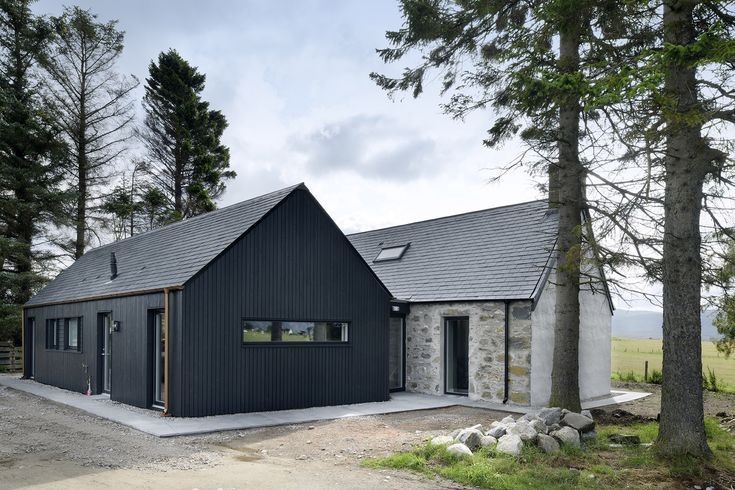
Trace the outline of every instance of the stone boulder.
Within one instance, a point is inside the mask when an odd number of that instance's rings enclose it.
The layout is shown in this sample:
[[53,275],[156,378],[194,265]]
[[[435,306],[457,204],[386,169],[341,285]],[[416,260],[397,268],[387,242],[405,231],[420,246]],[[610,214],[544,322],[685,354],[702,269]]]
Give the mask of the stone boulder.
[[530,421],[529,420],[529,425],[539,434],[546,434],[547,432],[547,427],[545,423],[540,419],[537,418]]
[[441,435],[433,438],[432,437],[431,444],[434,445],[449,445],[453,444],[456,440],[452,437],[447,435]]
[[497,439],[503,436],[506,432],[506,426],[502,425],[497,425],[486,432],[487,435],[493,437]]
[[496,451],[500,453],[507,454],[514,456],[519,456],[523,447],[523,442],[519,435],[513,434],[506,434],[499,439],[496,447]]
[[579,432],[571,427],[566,426],[549,434],[563,445],[573,446],[578,448],[581,447],[580,440]]
[[497,443],[497,439],[494,437],[485,435],[487,436],[481,436],[480,446],[483,448],[491,446],[495,446]]
[[528,412],[518,419],[519,421],[521,420],[529,422],[537,418],[537,416],[536,412]]
[[536,414],[537,418],[541,419],[547,426],[551,426],[560,422],[562,414],[562,410],[556,406],[552,408],[543,408]]
[[511,415],[507,416],[500,421],[500,423],[506,425],[510,424],[515,423],[515,420]]
[[555,438],[545,434],[539,434],[537,444],[540,449],[546,453],[549,454],[555,453],[560,451],[560,446]]
[[472,456],[472,451],[465,445],[461,443],[456,443],[447,447],[447,451],[454,456],[460,458],[468,456]]
[[462,430],[456,438],[456,441],[463,444],[473,451],[479,449],[481,446],[481,441],[483,436],[482,432],[476,429],[469,428]]
[[522,441],[535,443],[538,437],[538,433],[528,422],[523,420],[519,420],[516,424],[508,429],[508,433],[518,435]]
[[455,429],[448,435],[454,439],[456,439],[459,434],[463,429]]
[[596,431],[592,430],[587,432],[580,433],[581,442],[585,443],[589,443],[594,441],[597,439],[597,435]]
[[583,415],[573,412],[569,412],[563,416],[561,420],[561,425],[570,427],[578,431],[583,432],[587,432],[592,430],[595,428],[595,424],[594,420]]

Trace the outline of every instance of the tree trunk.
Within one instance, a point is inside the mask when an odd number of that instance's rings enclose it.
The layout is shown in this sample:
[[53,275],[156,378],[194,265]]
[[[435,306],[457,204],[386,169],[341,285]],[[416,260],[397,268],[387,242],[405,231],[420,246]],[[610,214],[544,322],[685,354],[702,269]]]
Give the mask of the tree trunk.
[[87,193],[87,176],[86,163],[84,155],[80,153],[77,158],[78,174],[78,184],[77,205],[75,222],[76,228],[76,233],[74,259],[79,259],[85,252],[86,213]]
[[[711,151],[702,137],[701,124],[688,122],[694,119],[675,116],[700,109],[697,94],[695,69],[687,64],[672,64],[666,67],[665,93],[675,105],[674,115],[667,123],[665,178],[663,265],[663,378],[659,434],[656,445],[657,452],[664,456],[689,455],[710,458],[712,454],[707,444],[704,426],[701,351],[701,332],[700,303],[702,271],[700,249],[700,218],[703,184],[710,167]],[[692,15],[694,1],[669,1],[664,4],[664,41],[677,45],[687,45],[695,41],[695,31]]]
[[[581,215],[583,199],[582,184],[584,172],[580,162],[578,150],[580,107],[578,94],[573,90],[560,100],[558,152],[559,156],[558,169],[550,171],[550,204],[559,210],[556,273],[556,290],[554,352],[551,379],[551,394],[549,405],[561,407],[577,412],[581,410],[579,392],[578,370],[579,346],[579,286],[581,235]],[[576,73],[579,69],[580,29],[571,22],[560,30],[560,46],[559,69],[564,73]],[[559,202],[552,202],[557,197]]]

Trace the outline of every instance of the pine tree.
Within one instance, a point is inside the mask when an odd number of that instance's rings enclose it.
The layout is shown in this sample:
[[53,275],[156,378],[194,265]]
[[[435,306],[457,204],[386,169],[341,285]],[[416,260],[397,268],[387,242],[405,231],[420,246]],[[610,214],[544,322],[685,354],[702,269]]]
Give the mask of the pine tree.
[[38,93],[37,59],[48,41],[50,32],[46,24],[31,13],[29,0],[1,0],[0,5],[0,233],[0,252],[2,299],[0,323],[6,331],[11,330],[19,337],[20,308],[46,279],[53,255],[47,249],[37,246],[53,226],[63,222],[65,201],[69,198],[59,189],[63,178],[62,160],[64,148],[58,137],[58,131],[50,114]]
[[131,127],[134,117],[133,104],[129,95],[138,85],[137,78],[123,76],[115,71],[115,66],[123,50],[124,33],[117,28],[117,21],[99,22],[93,12],[77,7],[66,7],[62,15],[51,19],[54,35],[43,58],[42,64],[48,74],[46,91],[57,122],[63,130],[69,148],[67,184],[75,191],[75,206],[71,214],[75,233],[70,242],[61,244],[75,260],[83,255],[89,236],[94,230],[90,220],[98,218],[94,212],[100,203],[102,188],[109,182],[117,160],[126,149],[125,143],[132,135]]
[[214,200],[221,195],[225,188],[225,180],[234,178],[236,174],[229,168],[229,149],[221,143],[221,137],[228,123],[221,112],[209,109],[209,103],[203,100],[201,94],[204,88],[206,77],[193,67],[173,49],[159,55],[157,62],[151,62],[145,88],[144,107],[146,111],[145,128],[141,135],[147,147],[151,170],[152,183],[167,197],[170,221],[185,218],[206,212],[215,208]]

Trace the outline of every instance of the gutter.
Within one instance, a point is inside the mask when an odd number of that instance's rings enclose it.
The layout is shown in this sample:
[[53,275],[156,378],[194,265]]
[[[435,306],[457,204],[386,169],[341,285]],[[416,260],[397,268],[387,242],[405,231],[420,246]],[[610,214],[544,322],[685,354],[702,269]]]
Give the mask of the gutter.
[[503,303],[505,304],[504,325],[504,397],[502,401],[503,405],[507,403],[509,398],[509,346],[510,328],[509,324],[510,302],[507,300]]

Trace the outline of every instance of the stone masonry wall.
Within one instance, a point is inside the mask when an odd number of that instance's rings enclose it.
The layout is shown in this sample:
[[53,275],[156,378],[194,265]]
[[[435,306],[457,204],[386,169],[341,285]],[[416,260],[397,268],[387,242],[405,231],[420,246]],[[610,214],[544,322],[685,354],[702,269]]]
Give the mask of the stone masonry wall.
[[[504,382],[503,378],[504,362],[504,320],[505,306],[503,302],[459,302],[434,304],[412,304],[410,313],[406,318],[406,387],[408,391],[432,394],[444,394],[444,317],[469,316],[469,398],[499,402],[503,400]],[[530,357],[531,335],[530,302],[511,302],[510,313],[510,402],[527,405],[530,401]]]

